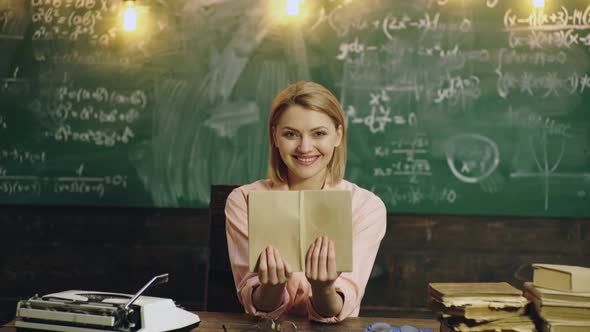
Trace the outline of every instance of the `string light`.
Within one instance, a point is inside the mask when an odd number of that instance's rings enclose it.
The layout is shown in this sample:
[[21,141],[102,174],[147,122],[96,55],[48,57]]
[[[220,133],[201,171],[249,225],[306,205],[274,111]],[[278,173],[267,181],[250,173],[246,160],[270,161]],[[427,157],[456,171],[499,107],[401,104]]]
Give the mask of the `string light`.
[[286,9],[287,14],[290,16],[294,16],[299,14],[300,12],[300,4],[302,4],[303,0],[287,0]]
[[125,7],[123,15],[123,29],[127,31],[135,31],[137,27],[137,12],[135,6],[135,0],[125,0]]

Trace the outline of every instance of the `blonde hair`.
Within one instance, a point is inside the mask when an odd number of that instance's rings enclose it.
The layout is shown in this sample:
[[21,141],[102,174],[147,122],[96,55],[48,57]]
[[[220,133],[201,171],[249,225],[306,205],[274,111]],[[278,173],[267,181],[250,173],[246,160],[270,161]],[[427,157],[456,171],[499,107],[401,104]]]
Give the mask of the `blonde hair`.
[[328,164],[328,175],[331,184],[336,184],[343,179],[345,171],[347,147],[345,122],[342,108],[336,97],[325,87],[317,83],[305,81],[299,81],[288,86],[276,96],[273,102],[269,116],[269,156],[268,177],[275,183],[286,183],[288,170],[280,155],[279,150],[275,147],[273,137],[273,129],[277,124],[282,115],[290,106],[297,105],[305,109],[310,110],[317,111],[327,115],[332,119],[336,128],[340,125],[342,129],[342,138],[339,146],[335,147],[334,153],[331,160]]

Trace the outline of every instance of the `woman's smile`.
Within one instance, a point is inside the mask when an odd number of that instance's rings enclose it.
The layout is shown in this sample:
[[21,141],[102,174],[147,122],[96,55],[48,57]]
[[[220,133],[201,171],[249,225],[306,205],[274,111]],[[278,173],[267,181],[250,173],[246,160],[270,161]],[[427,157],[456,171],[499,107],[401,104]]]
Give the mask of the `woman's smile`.
[[314,164],[316,160],[317,160],[321,157],[318,155],[314,156],[293,156],[295,160],[296,163],[303,166],[310,166]]

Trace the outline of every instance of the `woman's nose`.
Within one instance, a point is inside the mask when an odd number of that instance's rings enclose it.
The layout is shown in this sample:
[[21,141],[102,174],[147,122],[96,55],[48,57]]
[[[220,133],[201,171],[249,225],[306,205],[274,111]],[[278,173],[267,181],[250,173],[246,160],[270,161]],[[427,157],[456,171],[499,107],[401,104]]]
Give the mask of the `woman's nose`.
[[304,153],[311,152],[313,148],[312,140],[308,137],[306,136],[302,136],[298,148],[299,152]]

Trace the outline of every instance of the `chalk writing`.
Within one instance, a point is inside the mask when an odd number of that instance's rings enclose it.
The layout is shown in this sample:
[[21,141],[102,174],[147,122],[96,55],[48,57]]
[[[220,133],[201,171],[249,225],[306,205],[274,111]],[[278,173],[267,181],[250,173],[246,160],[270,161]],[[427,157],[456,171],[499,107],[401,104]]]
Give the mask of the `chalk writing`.
[[39,163],[46,163],[46,152],[39,152],[25,151],[15,148],[11,149],[0,149],[0,162],[12,161],[17,162],[21,164],[31,164],[31,165]]
[[392,188],[388,186],[376,185],[371,188],[371,190],[379,195],[386,203],[394,206],[407,205],[415,206],[429,202],[436,204],[454,204],[459,197],[458,193],[454,189],[446,187],[441,188],[434,186],[424,186],[412,185]]
[[127,189],[127,176],[117,174],[112,176],[90,177],[52,177],[30,176],[6,175],[0,175],[0,193],[11,196],[25,194],[29,194],[42,195],[45,191],[50,191],[57,194],[93,195],[99,198],[103,198],[107,189],[115,190],[118,188],[123,189]]
[[404,137],[391,140],[389,145],[378,145],[374,146],[374,154],[377,158],[382,159],[391,160],[387,167],[377,167],[373,168],[373,177],[379,177],[400,176],[407,177],[411,183],[418,183],[418,177],[427,177],[432,176],[432,168],[430,164],[428,152],[430,143],[428,137],[424,134],[418,134],[413,137]]
[[79,131],[74,131],[70,125],[62,125],[53,131],[47,131],[44,133],[45,137],[52,138],[56,141],[61,142],[73,142],[90,143],[98,146],[113,147],[118,144],[128,144],[135,136],[133,130],[127,126],[123,129],[119,131],[115,130],[94,130],[90,129]]
[[125,106],[126,105],[142,108],[146,108],[147,104],[147,98],[146,93],[140,90],[136,90],[126,93],[121,92],[103,87],[97,87],[93,89],[77,88],[63,84],[56,89],[56,95],[59,101],[66,101],[85,102],[90,101],[108,103]]
[[54,1],[32,0],[31,4],[33,11],[31,15],[31,19],[36,28],[32,35],[32,40],[64,40],[77,41],[83,38],[87,38],[91,45],[108,46],[116,35],[116,28],[110,28],[106,32],[102,32],[97,29],[97,24],[103,20],[106,14],[117,11],[115,3],[109,4],[108,0],[60,0]]
[[65,121],[69,120],[92,121],[100,123],[110,123],[123,122],[131,124],[137,120],[140,114],[138,110],[134,108],[125,111],[116,109],[95,109],[92,105],[85,106],[79,109],[74,108],[71,102],[67,102],[57,105],[55,109],[49,112],[50,115],[56,119]]
[[470,77],[464,78],[459,76],[449,77],[443,81],[443,87],[438,89],[436,93],[437,95],[434,99],[434,103],[440,103],[446,100],[463,100],[466,98],[477,99],[480,95],[480,89],[479,87],[480,81],[477,76],[471,75]]
[[540,51],[523,53],[513,49],[503,49],[505,48],[499,50],[498,59],[498,65],[497,69],[500,71],[503,65],[513,65],[530,64],[544,66],[547,64],[565,64],[567,61],[567,53],[560,51],[553,53],[542,52]]
[[550,32],[544,31],[532,31],[524,33],[511,31],[509,35],[509,46],[512,48],[517,48],[523,46],[527,46],[531,49],[541,49],[549,47],[566,48],[570,48],[575,45],[580,44],[590,46],[590,33],[586,34],[575,33],[573,29],[563,30]]
[[36,49],[33,56],[36,61],[43,62],[50,62],[58,64],[66,64],[75,63],[83,65],[102,65],[125,66],[132,66],[133,64],[129,57],[129,56],[120,55],[108,50],[97,50],[91,53],[87,53],[83,54],[77,51],[69,51],[71,52],[63,51],[51,50],[51,52],[47,52],[46,50]]
[[373,134],[381,132],[385,132],[387,123],[392,123],[398,125],[408,125],[412,126],[416,125],[417,120],[415,112],[405,116],[392,113],[390,103],[390,97],[388,96],[387,89],[381,89],[379,92],[370,92],[370,99],[368,103],[369,107],[370,107],[369,114],[365,116],[359,115],[354,105],[347,105],[345,112],[345,121],[354,125],[358,124],[365,125]]
[[575,9],[571,12],[566,7],[561,6],[558,11],[552,13],[548,13],[544,11],[536,10],[531,11],[527,17],[521,17],[513,13],[511,8],[505,12],[503,21],[505,30],[509,31],[546,29],[550,30],[571,29],[586,29],[590,28],[590,5],[583,10]]
[[525,110],[518,112],[513,112],[510,106],[509,111],[512,125],[530,129],[539,129],[545,132],[550,136],[558,136],[564,138],[571,138],[572,136],[571,132],[572,126],[569,124],[560,122],[554,119],[547,117]]
[[352,13],[342,13],[344,6],[338,6],[330,13],[328,21],[333,30],[340,36],[347,36],[350,32],[371,31],[381,30],[388,39],[393,40],[396,31],[413,29],[423,32],[433,31],[442,32],[448,31],[453,32],[468,32],[472,29],[472,24],[468,17],[456,22],[441,22],[440,17],[440,13],[436,12],[432,13],[424,13],[419,17],[413,17],[407,13],[402,13],[398,15],[392,13],[388,13],[384,16],[380,18],[370,19],[363,19]]
[[564,76],[555,72],[548,72],[540,74],[532,73],[525,71],[517,74],[509,72],[503,72],[496,69],[497,79],[497,87],[498,95],[506,99],[513,89],[521,93],[527,94],[531,96],[538,95],[544,98],[551,96],[582,94],[590,88],[590,76],[587,74],[581,75],[575,72],[569,76]]

